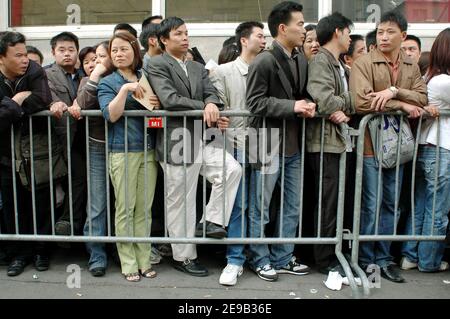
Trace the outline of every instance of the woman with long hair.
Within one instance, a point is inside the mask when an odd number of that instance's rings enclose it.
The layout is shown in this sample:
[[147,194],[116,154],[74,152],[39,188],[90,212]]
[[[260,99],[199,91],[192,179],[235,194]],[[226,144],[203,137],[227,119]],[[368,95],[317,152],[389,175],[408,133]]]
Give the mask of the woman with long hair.
[[[440,110],[450,110],[450,27],[441,32],[435,40],[430,53],[430,64],[425,77],[428,87],[429,106],[425,107],[426,111],[432,116],[423,120],[422,127],[418,135],[420,146],[419,146],[416,170],[414,230],[412,228],[412,220],[413,216],[409,216],[407,226],[410,234],[426,236],[445,236],[448,223],[448,214],[450,207],[450,117],[439,118]],[[446,271],[450,265],[442,260],[445,248],[445,242],[432,241],[406,242],[403,247],[401,265],[401,269],[412,269],[418,267],[419,271],[426,272]]]

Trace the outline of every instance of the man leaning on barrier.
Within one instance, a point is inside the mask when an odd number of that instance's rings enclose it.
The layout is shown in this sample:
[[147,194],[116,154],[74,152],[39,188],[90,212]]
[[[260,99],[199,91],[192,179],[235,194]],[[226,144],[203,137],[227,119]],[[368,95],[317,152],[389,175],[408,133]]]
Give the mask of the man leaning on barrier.
[[[22,157],[17,156],[19,147],[23,152],[30,152],[21,143],[29,143],[30,136],[29,115],[48,109],[51,99],[51,95],[44,70],[36,63],[28,59],[24,35],[14,32],[5,32],[0,35],[0,130],[2,134],[0,141],[0,155],[1,189],[6,226],[2,233],[25,235],[26,234],[33,234],[34,225],[37,232],[33,235],[47,235],[51,233],[50,201],[49,186],[40,187],[35,189],[35,208],[32,204],[31,180],[29,170],[29,163],[24,161]],[[34,258],[34,265],[37,271],[43,271],[49,269],[49,258],[46,246],[42,243],[14,242],[8,244],[8,254],[13,258],[7,270],[7,276],[16,276],[22,273],[26,265]],[[33,128],[33,141],[35,136],[42,134],[47,141],[47,118],[34,118],[32,122]],[[15,147],[16,167],[12,168],[11,139],[11,124],[14,124]],[[35,166],[35,176],[37,176],[41,167]],[[13,175],[15,171],[16,188],[14,188]],[[22,172],[26,165],[25,180]],[[34,149],[40,146],[35,144]],[[16,212],[18,220],[16,224]]]
[[[253,238],[263,238],[265,225],[269,224],[269,206],[277,182],[282,181],[283,209],[277,214],[275,237],[286,238],[294,238],[299,222],[300,200],[301,157],[299,148],[300,122],[299,116],[304,118],[315,117],[315,104],[306,99],[307,63],[306,58],[295,49],[302,45],[304,30],[303,6],[295,2],[285,1],[275,6],[269,15],[268,22],[271,34],[274,38],[272,48],[258,55],[250,66],[247,82],[247,106],[250,112],[260,117],[250,117],[250,126],[263,132],[256,154],[264,153],[254,166],[251,176],[250,187],[248,235]],[[298,263],[293,253],[294,244],[272,244],[270,248],[267,244],[249,244],[250,255],[249,260],[250,266],[261,279],[268,281],[278,280],[278,274],[306,275],[309,271],[309,267]]]
[[[220,142],[215,141],[204,146],[202,135],[202,120],[198,118],[169,117],[165,119],[166,123],[164,130],[157,130],[156,156],[164,170],[167,189],[166,199],[167,211],[167,226],[170,237],[188,238],[205,233],[207,237],[222,238],[228,234],[224,229],[228,224],[241,177],[241,166],[228,152],[224,153]],[[218,105],[222,105],[203,65],[192,61],[184,61],[189,46],[188,33],[184,21],[176,16],[162,20],[159,38],[161,48],[165,51],[163,55],[152,58],[146,70],[150,83],[161,102],[161,109],[169,111],[182,111],[203,110],[204,120],[209,128],[217,126],[221,129],[228,127],[228,119],[220,117]],[[198,262],[195,244],[172,244],[173,254],[176,269],[194,276],[208,276],[208,270]],[[196,228],[196,191],[199,174],[204,175],[212,184],[212,192],[201,224]]]
[[[427,87],[421,76],[419,68],[401,49],[401,43],[406,39],[407,21],[399,12],[391,11],[383,15],[377,29],[377,47],[367,55],[359,58],[353,65],[350,80],[350,89],[354,97],[357,113],[362,114],[399,110],[404,112],[411,118],[418,118],[423,112],[422,106],[427,105]],[[382,168],[382,196],[378,230],[375,229],[377,218],[377,194],[379,169],[370,135],[366,129],[365,139],[361,215],[360,235],[394,235],[395,218],[400,215],[395,210],[396,202],[400,193],[404,165],[400,165],[398,187],[396,192],[396,168]],[[374,263],[379,266],[383,277],[394,282],[404,282],[403,278],[392,265],[393,258],[390,253],[390,241],[360,243],[359,262],[363,269]]]
[[[317,104],[319,114],[324,114],[329,117],[325,120],[318,118],[307,121],[306,134],[306,147],[308,154],[308,159],[315,178],[315,194],[322,194],[321,198],[317,198],[318,202],[315,211],[315,226],[316,234],[320,226],[320,237],[334,237],[336,233],[337,211],[338,200],[340,161],[341,154],[349,149],[349,140],[338,124],[350,122],[350,115],[355,114],[354,101],[348,89],[349,70],[339,59],[340,55],[347,52],[350,45],[350,29],[353,25],[351,21],[339,13],[334,13],[318,21],[316,32],[321,47],[309,66],[307,91]],[[320,272],[326,274],[331,270],[337,270],[345,277],[343,270],[340,266],[334,252],[334,245],[314,245],[314,252],[315,260]],[[321,171],[323,174],[322,192],[319,192]],[[323,146],[321,142],[322,132],[324,135]],[[323,160],[321,163],[321,154],[323,150]]]

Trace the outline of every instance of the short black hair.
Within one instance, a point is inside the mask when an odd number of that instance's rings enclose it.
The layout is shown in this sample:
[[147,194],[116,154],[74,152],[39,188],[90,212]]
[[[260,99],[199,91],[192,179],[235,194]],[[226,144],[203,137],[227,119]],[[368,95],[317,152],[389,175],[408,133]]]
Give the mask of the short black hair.
[[411,40],[416,42],[418,45],[419,51],[421,51],[421,41],[418,37],[414,35],[408,34],[406,37],[405,41],[407,40]]
[[223,42],[222,48],[223,48],[229,45],[233,44],[237,45],[236,40],[236,36],[232,36],[230,37]]
[[317,29],[317,25],[313,24],[308,24],[305,28],[306,32],[309,32]]
[[16,32],[12,32],[6,31],[8,32],[2,32],[0,35],[0,55],[5,57],[9,46],[10,47],[13,47],[18,44],[25,44],[26,42],[25,36],[23,34]]
[[141,44],[147,52],[149,50],[148,39],[151,38],[158,38],[158,34],[160,29],[160,25],[151,23],[145,26],[142,31],[139,38]]
[[376,33],[377,35],[377,29],[371,31],[366,34],[366,45],[368,52],[370,48],[371,45],[376,46],[377,44]]
[[42,64],[44,60],[44,57],[41,51],[35,47],[33,46],[26,46],[27,52],[27,54],[34,54],[38,55],[41,63]]
[[240,39],[244,38],[248,39],[252,33],[253,32],[253,28],[259,28],[264,29],[264,25],[262,23],[255,21],[247,21],[249,22],[244,22],[238,25],[238,26],[235,31],[235,38],[237,47],[239,52],[242,52],[242,45]]
[[142,25],[142,29],[143,29],[148,25],[153,24],[153,20],[160,19],[162,20],[164,18],[160,15],[152,15],[154,16],[147,17],[147,18],[143,20]]
[[323,18],[318,22],[316,31],[317,35],[318,43],[319,41],[320,46],[323,46],[332,40],[334,33],[336,29],[342,31],[347,28],[351,28],[353,26],[353,22],[338,12],[335,12]]
[[350,44],[348,52],[347,51],[346,55],[351,56],[353,55],[355,48],[357,42],[360,41],[364,41],[364,37],[361,35],[357,34],[353,34],[351,35],[350,36],[351,40],[351,44]]
[[137,38],[137,30],[129,24],[127,23],[120,23],[116,25],[114,29],[114,34],[119,30],[123,30],[127,31],[131,34],[136,38]]
[[164,38],[169,39],[171,31],[176,29],[185,24],[184,20],[180,18],[176,17],[168,17],[161,22],[160,27],[158,38],[159,43],[162,50],[165,50],[165,45],[162,43],[161,38]]
[[408,27],[408,23],[404,15],[398,11],[396,10],[392,10],[387,12],[382,15],[380,20],[380,24],[382,23],[391,22],[396,23],[402,32],[406,32]]
[[239,57],[239,52],[236,44],[234,43],[227,46],[223,47],[219,54],[218,61],[219,65],[234,61],[235,60]]
[[70,42],[74,42],[76,47],[77,51],[79,50],[79,40],[77,36],[71,32],[62,32],[52,38],[50,41],[51,47],[53,51],[56,47],[58,42],[62,42],[65,41]]
[[280,24],[288,24],[291,19],[291,12],[302,12],[304,7],[300,4],[292,1],[284,1],[274,6],[268,17],[268,24],[270,32],[274,39],[278,34],[278,28]]

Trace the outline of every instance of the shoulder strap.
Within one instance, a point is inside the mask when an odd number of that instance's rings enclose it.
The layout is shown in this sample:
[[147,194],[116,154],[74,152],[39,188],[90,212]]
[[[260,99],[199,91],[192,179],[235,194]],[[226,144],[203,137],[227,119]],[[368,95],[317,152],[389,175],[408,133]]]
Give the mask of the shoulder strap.
[[[291,71],[291,69],[286,59],[283,55],[284,53],[279,50],[275,48],[274,48],[270,50],[267,50],[272,54],[279,64],[291,84],[292,88],[296,88],[294,77]],[[298,66],[298,62],[297,60],[297,64]]]

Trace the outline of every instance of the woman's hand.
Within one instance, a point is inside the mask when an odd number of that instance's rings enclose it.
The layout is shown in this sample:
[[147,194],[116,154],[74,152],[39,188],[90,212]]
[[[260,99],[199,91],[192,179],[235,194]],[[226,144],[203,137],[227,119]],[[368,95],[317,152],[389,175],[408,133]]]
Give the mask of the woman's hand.
[[145,92],[146,92],[144,88],[142,88],[138,82],[133,82],[135,83],[128,83],[122,86],[122,89],[127,91],[128,92],[132,92],[134,97],[141,99],[144,97]]

